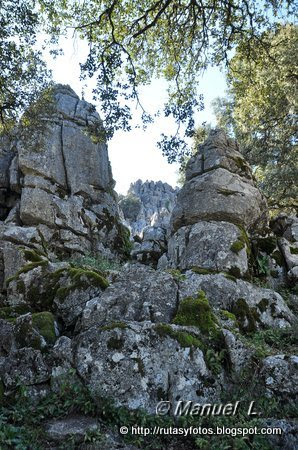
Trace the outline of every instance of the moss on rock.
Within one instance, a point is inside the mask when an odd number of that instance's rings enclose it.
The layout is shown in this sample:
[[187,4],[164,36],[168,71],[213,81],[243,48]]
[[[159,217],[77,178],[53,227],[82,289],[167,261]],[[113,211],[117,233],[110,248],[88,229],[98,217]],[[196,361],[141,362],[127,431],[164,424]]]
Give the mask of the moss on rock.
[[215,315],[213,313],[208,300],[205,295],[204,291],[199,291],[197,297],[198,298],[188,297],[181,301],[178,310],[177,314],[173,322],[178,325],[191,326],[195,326],[199,328],[205,334],[209,333],[217,327]]
[[128,325],[126,323],[122,322],[113,322],[100,328],[101,331],[107,331],[119,328],[120,329],[124,329],[128,328]]
[[194,266],[191,268],[192,272],[202,275],[213,274],[217,273],[217,271],[209,269],[203,268],[196,266]]
[[240,330],[243,332],[249,332],[247,333],[255,332],[257,328],[257,322],[259,319],[259,314],[255,308],[250,308],[245,299],[239,298],[234,306],[233,305],[232,311],[237,318],[239,325]]
[[171,326],[168,324],[164,324],[160,323],[155,326],[155,330],[159,336],[164,337],[169,336],[169,337],[178,341],[182,348],[183,347],[187,347],[185,348],[192,347],[192,346],[198,348],[202,350],[204,349],[204,345],[203,342],[189,333],[182,331],[177,331],[173,330]]
[[230,250],[235,253],[239,253],[245,246],[245,244],[240,240],[235,241],[232,245],[231,244]]
[[55,322],[53,314],[50,312],[47,311],[43,312],[32,314],[32,323],[34,328],[38,330],[38,331],[44,338],[47,343],[48,344],[53,345],[57,339],[55,331]]

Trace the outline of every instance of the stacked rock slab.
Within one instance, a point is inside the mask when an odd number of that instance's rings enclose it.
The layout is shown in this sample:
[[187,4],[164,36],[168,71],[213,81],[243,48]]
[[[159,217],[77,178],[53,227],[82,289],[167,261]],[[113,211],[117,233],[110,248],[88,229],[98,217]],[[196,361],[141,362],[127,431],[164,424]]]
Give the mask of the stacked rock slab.
[[200,146],[198,152],[189,160],[186,170],[186,182],[177,197],[177,202],[171,217],[171,237],[168,243],[168,262],[164,257],[159,266],[169,265],[184,270],[196,267],[213,271],[229,271],[243,276],[248,270],[247,250],[247,237],[246,232],[260,228],[267,220],[267,210],[266,201],[254,184],[252,173],[250,167],[239,152],[236,143],[227,137],[222,130],[213,130],[204,144]]
[[79,98],[69,86],[55,85],[49,93],[42,96],[40,102],[32,107],[25,116],[31,123],[19,126],[15,134],[15,141],[9,146],[4,139],[0,154],[0,161],[5,170],[1,180],[1,195],[10,199],[1,210],[1,236],[5,273],[5,278],[13,275],[25,263],[18,251],[18,246],[25,246],[56,254],[70,255],[76,253],[101,252],[107,255],[114,251],[121,251],[127,237],[125,228],[120,224],[112,175],[108,155],[107,145],[104,140],[102,122],[93,105]]

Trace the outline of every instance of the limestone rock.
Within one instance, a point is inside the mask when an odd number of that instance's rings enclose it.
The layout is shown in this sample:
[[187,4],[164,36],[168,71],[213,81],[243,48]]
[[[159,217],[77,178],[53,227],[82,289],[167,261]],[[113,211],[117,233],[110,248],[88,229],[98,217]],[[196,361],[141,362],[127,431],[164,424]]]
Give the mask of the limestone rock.
[[16,346],[14,333],[14,329],[13,325],[6,321],[7,320],[0,319],[0,357],[9,355],[13,350],[16,350]]
[[65,417],[66,418],[53,420],[46,422],[45,427],[45,431],[48,438],[53,441],[62,442],[68,438],[72,437],[76,443],[83,441],[84,436],[87,432],[99,430],[99,425],[98,421],[94,418],[80,415],[75,416]]
[[170,322],[172,319],[177,308],[177,300],[178,288],[172,276],[166,272],[160,272],[145,266],[135,264],[126,266],[115,281],[100,297],[92,299],[87,303],[82,315],[81,322],[82,329],[89,328],[94,325],[100,326],[107,325],[113,322],[134,321]]
[[122,210],[124,218],[131,231],[132,236],[137,235],[142,236],[143,229],[149,226],[167,228],[173,208],[175,203],[178,190],[173,188],[166,183],[149,181],[143,182],[139,180],[134,183],[132,183],[126,196],[120,200],[119,205]]
[[196,297],[198,290],[204,290],[211,306],[219,311],[221,309],[233,312],[237,317],[243,330],[254,331],[260,327],[271,327],[282,328],[289,327],[294,320],[294,316],[284,301],[280,294],[269,289],[258,287],[246,281],[239,279],[231,279],[223,274],[205,275],[201,275],[188,271],[185,275],[185,279],[180,282],[179,295],[180,300],[189,296]]
[[[0,233],[1,240],[36,248],[46,243],[47,251],[67,255],[78,253],[100,252],[107,256],[122,257],[127,251],[128,232],[120,222],[114,186],[108,155],[107,146],[103,138],[102,122],[93,105],[81,100],[70,87],[59,85],[53,87],[50,95],[41,98],[32,108],[32,126],[27,128],[20,124],[15,132],[15,138],[9,149],[0,149],[0,161],[4,163],[3,193],[6,211],[2,218],[7,225]],[[16,263],[21,258],[16,255],[18,249],[14,248]],[[3,261],[6,272],[12,272],[6,265],[7,261]],[[1,185],[0,187],[0,210],[1,206]],[[17,265],[15,273],[21,268]]]
[[298,356],[274,355],[275,356],[270,356],[264,359],[261,374],[262,378],[263,378],[268,396],[272,396],[281,398],[285,401],[295,404],[297,404],[298,396]]
[[171,217],[171,225],[173,233],[182,226],[191,225],[203,220],[213,220],[230,222],[249,228],[255,225],[258,221],[266,219],[266,202],[253,183],[250,168],[241,155],[237,150],[237,146],[232,140],[228,139],[222,130],[213,130],[204,144],[199,148],[199,152],[190,159],[186,171],[186,182],[177,197],[177,201]]
[[0,357],[0,377],[6,389],[15,388],[18,384],[29,385],[39,384],[49,380],[49,373],[47,365],[45,363],[40,351],[32,348],[22,348],[11,353],[6,357]]
[[231,172],[223,168],[218,168],[202,174],[186,182],[177,197],[177,202],[172,214],[171,220],[172,228],[174,232],[179,228],[183,226],[190,225],[202,220],[214,220],[230,222],[247,228],[251,228],[261,220],[264,215],[264,211],[266,207],[266,203],[258,189],[249,183],[239,175]]
[[243,369],[247,368],[251,362],[252,357],[253,353],[252,349],[247,348],[240,339],[235,336],[230,330],[223,329],[223,333],[228,354],[231,365],[232,370],[236,373],[240,374]]
[[222,271],[228,271],[231,269],[237,269],[240,275],[244,275],[248,271],[247,249],[247,245],[243,239],[243,233],[236,225],[220,221],[201,221],[193,225],[182,227],[168,240],[168,257],[171,262],[171,266],[182,270],[186,270],[196,266],[204,269]]
[[[218,399],[220,387],[207,367],[201,350],[197,348],[182,347],[177,340],[168,336],[159,335],[155,325],[149,322],[127,322],[124,327],[116,324],[114,328],[104,328],[94,327],[75,338],[74,349],[76,368],[80,376],[84,378],[92,393],[100,392],[103,396],[113,397],[118,405],[124,405],[130,409],[143,408],[150,413],[155,413],[156,404],[162,399],[176,401],[180,398],[191,399],[195,402],[209,403]],[[173,326],[176,331],[182,327]]]

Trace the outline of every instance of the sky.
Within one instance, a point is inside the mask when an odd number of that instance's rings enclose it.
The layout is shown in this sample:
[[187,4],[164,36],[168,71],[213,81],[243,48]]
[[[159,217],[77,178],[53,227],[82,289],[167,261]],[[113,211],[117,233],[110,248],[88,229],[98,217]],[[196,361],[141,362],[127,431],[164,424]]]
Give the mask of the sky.
[[[179,164],[168,164],[166,158],[162,156],[161,150],[157,146],[161,133],[168,134],[175,132],[175,124],[171,119],[159,118],[144,131],[140,129],[133,129],[129,132],[117,131],[113,137],[108,143],[109,154],[113,175],[116,182],[115,191],[125,195],[131,183],[139,179],[144,181],[149,180],[166,182],[174,187],[177,181]],[[48,54],[44,54],[48,65],[52,71],[54,82],[68,84],[81,96],[83,88],[85,100],[95,104],[100,114],[99,106],[92,98],[92,81],[80,81],[80,73],[79,62],[83,62],[87,53],[87,44],[70,36],[60,42],[65,54],[54,59]],[[224,96],[226,87],[225,78],[218,68],[212,67],[207,70],[199,83],[199,93],[204,95],[205,109],[195,116],[196,126],[205,121],[210,122],[215,126],[215,118],[212,112],[211,103],[213,99],[219,96]],[[145,107],[149,112],[153,112],[163,105],[166,95],[166,84],[164,80],[154,80],[151,85],[142,88],[140,98]],[[136,118],[139,113],[135,112]]]

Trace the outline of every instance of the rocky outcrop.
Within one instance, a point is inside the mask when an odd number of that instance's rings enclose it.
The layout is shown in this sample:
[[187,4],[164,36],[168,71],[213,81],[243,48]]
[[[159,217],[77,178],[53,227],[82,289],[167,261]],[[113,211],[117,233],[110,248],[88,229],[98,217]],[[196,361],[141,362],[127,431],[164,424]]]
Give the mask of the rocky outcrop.
[[[161,183],[153,183],[154,201],[149,199],[156,215],[138,209],[141,201],[131,203],[127,212],[136,224],[144,226],[132,252],[134,259],[124,262],[120,257],[128,246],[128,237],[119,221],[106,147],[101,138],[101,122],[90,105],[78,99],[71,89],[60,86],[54,90],[53,109],[41,115],[41,127],[28,138],[24,136],[11,148],[16,153],[10,158],[3,158],[6,174],[0,179],[8,195],[13,191],[18,199],[12,208],[6,202],[2,211],[1,236],[0,280],[3,286],[0,307],[0,402],[6,410],[0,421],[0,436],[10,442],[12,433],[22,434],[25,426],[34,427],[33,437],[40,432],[37,448],[53,448],[60,444],[85,448],[85,443],[94,442],[94,448],[136,448],[125,445],[115,430],[125,426],[148,424],[148,430],[157,424],[166,427],[179,423],[179,417],[172,417],[177,401],[189,401],[201,405],[220,405],[235,398],[242,404],[254,400],[263,415],[259,417],[237,416],[208,417],[208,428],[220,424],[251,427],[274,423],[289,431],[289,437],[271,437],[274,448],[296,448],[296,428],[293,420],[297,399],[297,298],[294,293],[292,272],[295,267],[296,219],[278,218],[259,236],[257,229],[266,219],[266,203],[254,185],[250,169],[238,151],[237,146],[219,131],[213,132],[187,166],[187,180],[179,195],[168,229],[169,213],[162,215],[167,196],[160,198],[165,190],[176,193]],[[143,448],[180,448],[190,450],[209,443],[194,440],[198,436],[161,438],[161,442],[151,442],[157,437],[136,435],[132,442]],[[153,416],[160,400],[165,403],[167,418]],[[279,294],[264,283],[273,279],[284,289]],[[151,184],[137,182],[135,192],[147,192]],[[238,445],[234,437],[225,436],[228,447]],[[253,435],[250,441],[251,448],[263,448],[254,441],[260,436]],[[35,442],[21,441],[22,448],[34,447]],[[183,425],[193,424],[194,418],[183,417]],[[20,409],[13,410],[10,403],[19,403]],[[213,435],[212,448],[219,447]]]
[[[77,253],[83,254],[100,252],[108,256],[125,253],[129,241],[128,232],[120,222],[107,148],[103,135],[102,123],[94,106],[79,98],[69,86],[56,85],[41,97],[40,102],[33,106],[15,132],[15,137],[8,148],[8,142],[1,141],[0,163],[3,170],[0,189],[6,205],[2,210],[1,238],[5,279],[18,271],[24,262],[18,248],[23,247],[34,248],[47,254],[66,256]],[[10,261],[14,261],[12,268]],[[39,115],[34,115],[37,110]]]
[[273,230],[278,237],[277,242],[283,258],[285,262],[288,280],[294,285],[298,280],[298,218],[293,216],[280,215],[271,222],[271,226]]
[[174,207],[178,190],[173,188],[168,183],[149,181],[143,182],[139,180],[131,184],[126,196],[120,200],[119,205],[123,213],[124,218],[131,231],[132,236],[137,235],[141,236],[145,227],[158,227],[167,229],[168,227],[172,211]]
[[266,202],[259,191],[255,186],[250,168],[238,150],[237,145],[220,130],[213,130],[206,141],[189,161],[186,168],[186,182],[177,197],[177,201],[171,217],[171,236],[168,243],[168,262],[164,256],[159,267],[177,267],[183,270],[190,269],[195,266],[210,270],[233,272],[242,276],[247,274],[249,245],[247,231],[257,228],[266,223],[267,213]]
[[175,204],[178,188],[174,189],[166,183],[149,181],[143,182],[139,179],[136,183],[132,183],[128,191],[127,195],[120,200],[119,205],[122,212],[125,223],[129,228],[134,239],[131,255],[136,261],[149,265],[156,268],[159,258],[163,255],[167,248],[167,235],[171,214]]

